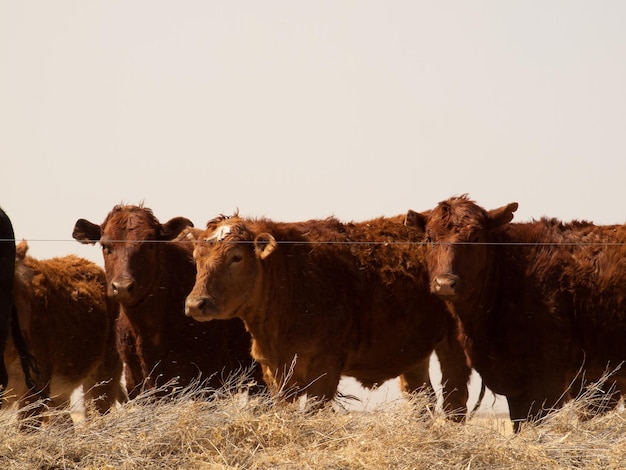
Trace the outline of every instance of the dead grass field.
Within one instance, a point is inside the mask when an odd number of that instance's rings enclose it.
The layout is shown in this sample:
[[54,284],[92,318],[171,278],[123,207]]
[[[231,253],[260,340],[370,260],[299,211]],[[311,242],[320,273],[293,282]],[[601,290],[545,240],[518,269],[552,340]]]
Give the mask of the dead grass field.
[[486,414],[476,415],[465,426],[447,421],[440,414],[426,411],[426,396],[417,396],[410,401],[399,400],[365,412],[348,411],[335,405],[334,409],[313,410],[298,404],[276,403],[268,397],[249,398],[231,391],[236,388],[232,384],[216,392],[211,400],[200,400],[198,389],[189,389],[176,398],[155,402],[149,393],[104,415],[78,421],[72,426],[49,423],[39,431],[19,433],[14,410],[0,411],[0,469],[202,469],[348,469],[381,468],[405,469],[436,468],[491,469],[626,468],[626,424],[624,410],[619,410],[585,421],[578,420],[577,414],[585,399],[573,402],[540,424],[526,425],[518,435],[513,435],[508,417]]

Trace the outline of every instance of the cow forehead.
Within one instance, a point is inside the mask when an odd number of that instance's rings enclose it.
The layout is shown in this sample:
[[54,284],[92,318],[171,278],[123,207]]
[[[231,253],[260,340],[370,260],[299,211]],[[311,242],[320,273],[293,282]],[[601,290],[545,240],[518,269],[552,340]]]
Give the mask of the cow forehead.
[[112,212],[103,225],[103,234],[109,238],[115,240],[148,240],[156,238],[160,227],[158,220],[147,210],[137,211],[127,211],[120,210]]
[[230,234],[232,230],[232,226],[229,224],[221,225],[204,239],[204,241],[222,241]]
[[435,227],[449,231],[462,229],[469,230],[480,230],[484,228],[485,224],[485,218],[483,214],[479,212],[470,210],[464,207],[456,207],[451,209],[443,210],[439,208],[433,211],[427,225],[431,229]]

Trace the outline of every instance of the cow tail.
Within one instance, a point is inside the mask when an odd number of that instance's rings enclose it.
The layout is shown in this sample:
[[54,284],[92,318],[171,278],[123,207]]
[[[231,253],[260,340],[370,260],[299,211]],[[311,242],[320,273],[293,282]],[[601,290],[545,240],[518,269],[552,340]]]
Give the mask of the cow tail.
[[36,358],[30,354],[24,338],[22,334],[17,313],[17,309],[14,303],[12,309],[11,322],[11,332],[14,344],[20,358],[21,365],[25,378],[25,382],[30,392],[38,395],[45,399],[49,399],[43,392],[41,388],[37,386],[32,377],[39,378],[39,368]]
[[[6,365],[4,361],[4,352],[9,334],[10,326],[11,320],[10,322],[12,307],[12,303],[9,304],[9,309],[1,308],[5,305],[0,306],[1,310],[0,311],[0,386],[4,392],[8,384],[8,373]],[[0,408],[2,405],[3,400],[0,399]],[[2,296],[4,292],[0,292],[0,296]],[[0,299],[1,303],[4,299]]]
[[486,388],[484,381],[481,378],[481,387],[479,395],[476,403],[470,413],[469,412],[468,420],[472,418],[476,413],[480,407],[482,403],[485,394]]

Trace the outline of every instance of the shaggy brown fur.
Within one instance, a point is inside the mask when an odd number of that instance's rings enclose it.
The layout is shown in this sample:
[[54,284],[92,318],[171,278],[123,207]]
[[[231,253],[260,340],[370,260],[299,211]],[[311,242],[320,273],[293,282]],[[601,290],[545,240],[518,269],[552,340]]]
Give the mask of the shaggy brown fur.
[[[104,413],[117,401],[125,401],[125,395],[121,386],[122,363],[116,350],[114,328],[116,308],[106,297],[106,284],[103,270],[93,263],[73,255],[45,260],[38,260],[26,255],[28,247],[25,241],[17,246],[17,258],[15,272],[15,300],[22,334],[37,366],[37,382],[44,385],[41,391],[32,396],[26,386],[20,359],[10,338],[4,356],[8,366],[9,378],[7,400],[10,404],[18,400],[20,408],[43,397],[49,397],[54,406],[61,407],[68,405],[72,392],[82,384],[85,399],[95,399],[95,409]],[[39,415],[43,408],[28,410],[24,415]]]
[[243,319],[253,338],[252,356],[263,365],[266,380],[275,390],[282,386],[298,395],[304,393],[326,401],[334,398],[341,375],[353,376],[368,388],[403,374],[402,384],[407,392],[429,386],[428,359],[435,348],[442,364],[447,409],[458,411],[456,418],[462,419],[466,412],[467,384],[471,372],[457,337],[456,326],[440,300],[429,293],[427,274],[423,264],[422,233],[404,226],[404,217],[374,219],[367,222],[345,224],[333,218],[294,223],[280,223],[265,219],[249,219],[222,216],[209,222],[205,231],[198,236],[194,253],[198,270],[196,283],[186,302],[187,314],[200,321],[235,318]]
[[[82,243],[94,243],[99,241],[102,247],[109,295],[119,303],[121,312],[117,327],[119,348],[126,365],[126,385],[131,398],[141,391],[142,386],[152,388],[176,378],[178,387],[197,379],[208,380],[207,385],[218,388],[228,375],[246,369],[250,369],[258,383],[262,384],[261,368],[254,363],[250,355],[251,339],[240,319],[210,324],[200,324],[184,316],[184,300],[194,284],[196,270],[192,254],[192,242],[172,241],[187,227],[194,227],[190,220],[178,216],[164,224],[160,223],[151,210],[140,206],[125,205],[114,207],[100,227],[81,218],[75,225],[73,237]],[[253,391],[258,391],[261,385],[251,385]]]
[[[626,225],[598,226],[588,222],[563,223],[555,219],[544,219],[527,223],[510,223],[517,206],[516,202],[488,212],[464,196],[444,200],[424,220],[427,239],[433,242],[428,254],[432,290],[445,298],[449,307],[461,323],[467,351],[473,365],[490,389],[507,397],[511,417],[516,423],[529,417],[541,417],[547,408],[558,407],[572,394],[572,380],[579,388],[584,380],[598,380],[607,369],[618,367],[626,358]],[[616,392],[609,396],[609,406],[614,406],[624,384],[624,372],[618,371],[614,377],[618,383]],[[574,377],[580,369],[583,375]]]

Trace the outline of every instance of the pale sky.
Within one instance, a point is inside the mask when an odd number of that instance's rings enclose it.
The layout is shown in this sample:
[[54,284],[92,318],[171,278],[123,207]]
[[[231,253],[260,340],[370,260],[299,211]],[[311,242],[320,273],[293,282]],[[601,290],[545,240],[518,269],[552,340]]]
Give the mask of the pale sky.
[[18,238],[32,239],[31,251],[38,256],[62,255],[72,250],[99,261],[101,254],[72,242],[37,242],[33,240],[70,240],[75,219],[83,217],[99,223],[116,203],[144,201],[162,221],[183,214],[200,226],[221,212],[295,220],[335,215],[349,221],[430,208],[451,195],[467,193],[488,209],[517,200],[517,221],[547,215],[566,219],[581,218],[603,223],[626,223],[626,27],[625,1],[314,1],[18,1],[0,1],[0,205],[11,215]]
[[17,238],[30,240],[31,254],[39,258],[75,253],[102,264],[100,250],[71,240],[72,225],[81,217],[100,224],[114,204],[145,202],[162,222],[182,214],[201,226],[218,213],[264,216],[280,220],[299,220],[334,215],[347,221],[428,209],[451,195],[466,193],[487,209],[518,201],[517,221],[547,216],[607,223],[626,223],[626,1],[379,1],[357,0],[305,1],[0,0],[0,204],[12,219]]

